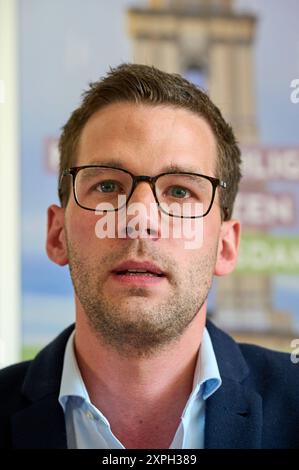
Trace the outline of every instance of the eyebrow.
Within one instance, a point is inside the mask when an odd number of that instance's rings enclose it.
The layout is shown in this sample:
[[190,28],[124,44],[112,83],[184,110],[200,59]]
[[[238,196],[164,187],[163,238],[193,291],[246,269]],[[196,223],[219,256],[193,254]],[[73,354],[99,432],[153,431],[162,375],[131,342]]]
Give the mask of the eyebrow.
[[[161,168],[158,174],[163,173],[190,173],[203,174],[200,168],[190,165],[184,165],[184,166],[177,164],[172,163],[168,165]],[[118,159],[112,158],[108,160],[100,160],[102,161],[97,160],[87,163],[89,165],[95,165],[111,167],[125,170],[130,171],[122,161]]]
[[201,174],[202,172],[200,168],[188,165],[184,165],[184,166],[176,164],[170,164],[169,166],[163,167],[161,173],[165,172],[174,173],[180,173],[184,172],[191,173],[196,173]]
[[127,169],[120,160],[111,158],[111,159],[102,161],[95,160],[91,162],[86,163],[86,165],[95,165],[111,167],[122,169],[126,170]]

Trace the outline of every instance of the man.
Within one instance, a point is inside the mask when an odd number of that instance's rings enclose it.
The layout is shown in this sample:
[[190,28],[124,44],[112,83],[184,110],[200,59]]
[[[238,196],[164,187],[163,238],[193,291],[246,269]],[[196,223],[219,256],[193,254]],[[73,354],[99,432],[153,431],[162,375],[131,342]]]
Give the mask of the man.
[[299,414],[298,400],[299,370],[288,355],[249,345],[238,345],[228,336],[206,320],[207,298],[213,277],[229,274],[236,265],[241,225],[231,217],[240,177],[240,153],[232,131],[208,96],[178,75],[172,75],[147,66],[125,64],[113,70],[102,80],[91,85],[82,102],[64,127],[60,142],[59,192],[61,207],[53,205],[48,208],[47,254],[58,265],[69,265],[75,293],[76,326],[66,330],[31,361],[6,368],[0,374],[0,446],[18,448],[262,448],[297,447]]

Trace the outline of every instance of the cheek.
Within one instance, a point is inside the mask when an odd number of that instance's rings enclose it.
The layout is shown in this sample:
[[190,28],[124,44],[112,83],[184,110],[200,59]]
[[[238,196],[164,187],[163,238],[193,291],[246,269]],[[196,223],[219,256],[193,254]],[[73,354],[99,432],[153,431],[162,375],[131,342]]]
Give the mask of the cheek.
[[80,212],[76,210],[69,214],[67,221],[67,232],[69,240],[73,243],[88,250],[88,246],[93,246],[99,241],[96,236],[95,229],[98,218],[92,212],[84,211],[83,208]]
[[213,206],[210,212],[207,216],[203,218],[203,241],[204,246],[211,248],[215,251],[218,246],[219,237],[222,223],[220,211],[218,205],[213,205]]
[[118,250],[125,241],[114,236],[103,236],[102,229],[101,231],[102,224],[98,224],[103,220],[99,215],[95,215],[92,211],[90,215],[86,210],[86,214],[78,213],[72,217],[70,217],[70,221],[68,225],[68,236],[70,244],[83,256],[86,261],[93,262],[92,260],[97,260],[101,259],[110,253],[111,255]]
[[219,224],[218,220],[211,217],[212,218],[186,219],[174,219],[174,221],[171,225],[171,234],[168,241],[174,251],[174,256],[180,252],[184,252],[187,257],[189,252],[194,253],[206,251],[212,249],[214,253],[218,243],[219,231]]
[[214,224],[204,223],[203,228],[203,245],[209,247],[216,246],[218,241],[218,237],[219,227],[218,227]]

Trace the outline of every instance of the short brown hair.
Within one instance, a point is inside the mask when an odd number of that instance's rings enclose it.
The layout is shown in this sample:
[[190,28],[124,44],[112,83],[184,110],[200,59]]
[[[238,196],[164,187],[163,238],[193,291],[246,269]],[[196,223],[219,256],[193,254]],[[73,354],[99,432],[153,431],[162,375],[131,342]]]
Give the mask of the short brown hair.
[[[146,103],[152,105],[167,104],[187,109],[205,119],[213,131],[217,144],[216,176],[227,183],[227,189],[223,190],[219,187],[222,218],[226,220],[231,218],[233,206],[241,176],[240,166],[241,162],[240,150],[231,127],[224,119],[219,109],[215,106],[206,93],[179,75],[167,73],[151,66],[136,64],[123,64],[115,68],[111,68],[107,76],[96,82],[90,84],[89,89],[83,93],[83,99],[81,105],[72,114],[63,128],[59,143],[60,161],[59,182],[65,169],[75,165],[79,139],[83,128],[91,116],[97,111],[110,104],[119,102]],[[66,206],[70,191],[69,178],[64,178],[59,186],[59,196],[62,206]]]

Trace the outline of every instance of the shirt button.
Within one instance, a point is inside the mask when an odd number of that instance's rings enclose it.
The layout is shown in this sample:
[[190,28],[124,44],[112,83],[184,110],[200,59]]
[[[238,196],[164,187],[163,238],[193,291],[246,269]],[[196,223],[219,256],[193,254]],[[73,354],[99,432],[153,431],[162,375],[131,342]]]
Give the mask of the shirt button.
[[89,411],[88,410],[85,414],[87,418],[88,418],[92,420],[94,419],[94,418],[93,414]]

